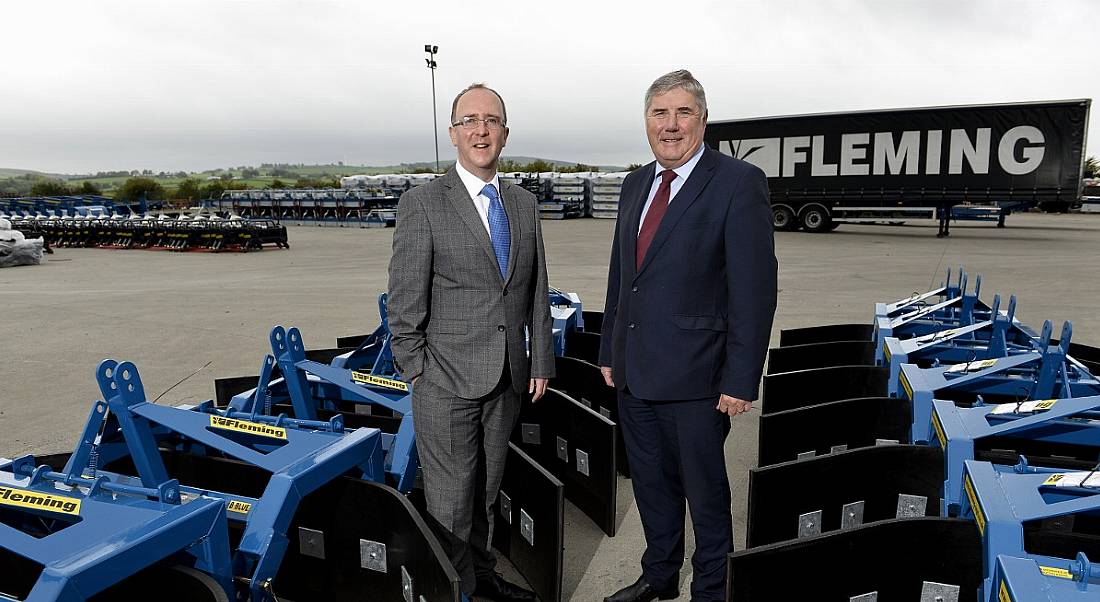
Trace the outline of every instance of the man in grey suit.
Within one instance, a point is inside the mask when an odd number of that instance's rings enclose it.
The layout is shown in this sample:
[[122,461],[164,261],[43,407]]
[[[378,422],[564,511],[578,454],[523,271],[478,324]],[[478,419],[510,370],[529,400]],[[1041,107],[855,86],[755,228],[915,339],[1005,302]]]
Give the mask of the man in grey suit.
[[413,410],[427,506],[433,525],[460,576],[462,593],[505,601],[535,600],[534,593],[505,581],[495,570],[492,542],[492,508],[498,493],[508,447],[524,390],[539,400],[554,370],[547,273],[536,198],[515,185],[500,183],[497,174],[498,158],[508,138],[505,105],[499,94],[479,83],[460,91],[452,106],[450,136],[459,156],[456,165],[442,177],[406,192],[400,200],[389,273],[389,317],[394,357],[402,376],[413,383]]

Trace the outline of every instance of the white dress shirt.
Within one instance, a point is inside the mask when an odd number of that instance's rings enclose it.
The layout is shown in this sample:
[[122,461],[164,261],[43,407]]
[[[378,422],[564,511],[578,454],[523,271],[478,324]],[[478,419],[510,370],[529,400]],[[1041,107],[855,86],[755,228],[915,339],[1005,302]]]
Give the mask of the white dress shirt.
[[459,161],[456,161],[455,166],[456,171],[472,199],[476,209],[487,232],[491,234],[488,219],[488,210],[491,200],[480,193],[486,184],[491,184],[495,187],[502,202],[498,174],[494,173],[493,178],[487,182],[482,180],[464,168]]
[[[699,161],[703,152],[705,145],[701,144],[699,148],[691,158],[683,165],[673,170],[676,174],[670,185],[670,193],[669,204],[670,204]],[[649,194],[643,209],[639,223],[638,230],[640,232],[642,225],[662,180],[661,173],[665,169],[657,162]]]

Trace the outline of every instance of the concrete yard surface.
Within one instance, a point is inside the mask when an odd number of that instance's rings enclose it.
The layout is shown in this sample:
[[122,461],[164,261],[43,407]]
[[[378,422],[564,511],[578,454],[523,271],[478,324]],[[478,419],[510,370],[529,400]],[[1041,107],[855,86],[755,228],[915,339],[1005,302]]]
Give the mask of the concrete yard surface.
[[[150,396],[167,405],[198,402],[213,397],[213,378],[255,374],[268,347],[267,334],[274,324],[300,327],[307,347],[333,347],[337,336],[368,333],[378,325],[377,296],[385,290],[393,230],[290,226],[290,249],[247,253],[183,253],[142,250],[59,249],[39,266],[0,269],[0,456],[72,450],[91,403],[99,397],[93,371],[102,358],[135,361]],[[870,322],[875,301],[891,301],[938,286],[948,266],[982,276],[982,298],[990,302],[995,293],[1018,295],[1017,317],[1037,330],[1045,318],[1054,321],[1056,335],[1065,319],[1074,322],[1074,341],[1100,346],[1100,215],[1010,215],[1005,229],[984,223],[955,223],[950,238],[936,239],[934,225],[844,226],[829,234],[776,233],[780,270],[779,301],[772,341],[777,342],[779,329],[842,322]],[[619,478],[619,535],[608,539],[581,513],[567,504],[564,600],[596,601],[637,578],[644,541],[629,481]],[[587,309],[602,309],[614,220],[543,221],[551,285],[578,293]],[[727,444],[727,464],[733,490],[736,541],[744,542],[747,470],[755,465],[757,409],[736,419]],[[682,570],[681,601],[690,598],[690,558]]]

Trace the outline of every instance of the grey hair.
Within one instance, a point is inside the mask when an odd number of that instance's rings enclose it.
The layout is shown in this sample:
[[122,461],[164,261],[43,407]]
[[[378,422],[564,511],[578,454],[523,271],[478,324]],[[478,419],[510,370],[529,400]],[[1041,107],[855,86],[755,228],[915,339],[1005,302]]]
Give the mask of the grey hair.
[[675,89],[683,89],[694,97],[703,117],[708,113],[704,88],[699,81],[695,79],[689,71],[682,69],[668,73],[657,78],[646,91],[644,110],[648,111],[654,97],[668,92]]
[[503,113],[501,117],[505,126],[507,123],[507,115],[504,100],[498,92],[482,83],[473,83],[462,90],[455,98],[452,104],[452,108],[450,122],[452,124],[456,123],[457,115],[457,106],[459,101],[463,95],[472,90],[479,89],[488,91],[495,95],[500,102]]

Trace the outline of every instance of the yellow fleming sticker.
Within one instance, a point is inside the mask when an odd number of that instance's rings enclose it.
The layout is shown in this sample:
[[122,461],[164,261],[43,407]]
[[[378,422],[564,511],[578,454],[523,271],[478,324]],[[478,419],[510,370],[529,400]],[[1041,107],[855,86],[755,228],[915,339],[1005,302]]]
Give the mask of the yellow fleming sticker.
[[1040,565],[1040,571],[1043,575],[1073,580],[1073,576],[1067,569],[1055,567],[1044,566]]
[[964,489],[974,514],[976,522],[979,528],[980,534],[984,536],[985,526],[985,518],[973,488],[973,486],[970,478],[968,474],[964,481]]
[[1006,582],[1002,579],[999,586],[998,591],[998,602],[1014,602],[1007,589]]
[[361,384],[379,386],[405,392],[408,392],[409,388],[407,384],[398,380],[381,377],[366,373],[357,371],[352,371],[352,377],[353,381]]
[[220,429],[251,434],[276,439],[283,440],[287,439],[286,429],[248,421],[221,417],[214,415],[210,415],[210,427]]
[[252,504],[247,502],[236,500],[229,500],[227,507],[227,511],[242,514],[247,514],[251,511]]
[[79,516],[81,502],[80,498],[74,498],[30,490],[0,486],[0,505],[45,511],[75,516]]
[[1055,405],[1057,400],[1051,399],[1037,402],[1035,406],[1035,411],[1048,410]]

